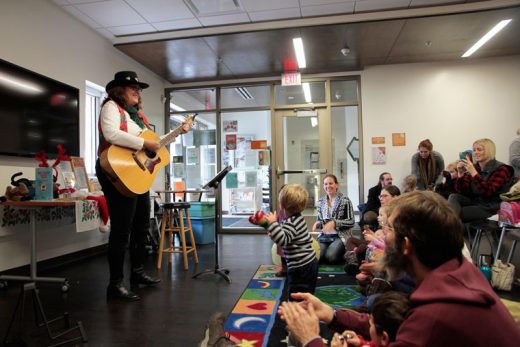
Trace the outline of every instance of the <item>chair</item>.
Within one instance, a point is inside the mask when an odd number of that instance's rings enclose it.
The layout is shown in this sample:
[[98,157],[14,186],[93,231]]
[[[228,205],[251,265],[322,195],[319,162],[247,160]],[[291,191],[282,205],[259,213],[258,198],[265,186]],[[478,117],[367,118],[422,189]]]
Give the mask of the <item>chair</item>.
[[[160,269],[162,264],[162,259],[163,253],[169,253],[169,263],[172,264],[172,253],[183,253],[184,269],[188,271],[188,254],[193,253],[195,263],[198,264],[198,256],[189,213],[190,202],[169,202],[162,205],[163,213],[161,224],[161,232],[157,265],[157,268]],[[179,234],[180,246],[175,246],[174,234]],[[188,233],[190,240],[190,245],[188,246],[186,242],[186,233]],[[165,246],[166,238],[168,233],[168,242]]]
[[506,233],[507,231],[507,236],[509,236],[512,240],[511,248],[510,249],[507,260],[507,263],[510,263],[514,255],[516,247],[517,241],[520,241],[520,227],[511,224],[507,222],[500,222],[501,228],[501,232],[496,254],[495,259],[499,259],[501,250]]
[[[482,235],[484,234],[489,244],[491,254],[498,252],[498,245],[496,252],[492,239],[495,239],[495,232],[501,229],[497,222],[490,217],[489,219],[480,220],[468,223],[466,222],[464,226],[467,232],[470,245],[470,253],[471,257],[475,263],[477,263]],[[472,240],[471,234],[471,230],[476,230],[475,235]]]

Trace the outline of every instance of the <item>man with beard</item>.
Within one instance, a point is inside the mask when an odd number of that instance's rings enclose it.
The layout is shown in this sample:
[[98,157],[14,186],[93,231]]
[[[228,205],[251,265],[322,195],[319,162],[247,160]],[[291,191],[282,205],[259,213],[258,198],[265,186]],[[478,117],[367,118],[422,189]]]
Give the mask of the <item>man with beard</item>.
[[[411,276],[417,285],[417,290],[410,297],[412,309],[398,331],[395,342],[390,343],[390,346],[512,346],[517,346],[520,339],[520,330],[507,310],[477,267],[470,263],[462,256],[463,236],[463,228],[459,217],[446,200],[434,192],[416,191],[399,197],[392,202],[393,209],[388,221],[385,255],[383,264],[390,276],[396,277],[405,271]],[[307,347],[325,346],[319,336],[319,320],[327,323],[332,329],[341,333],[346,329],[353,330],[366,337],[370,336],[368,315],[346,310],[336,310],[322,302],[314,296],[306,293],[296,293],[291,297],[302,302],[284,302],[280,307],[278,312],[287,325],[292,335]]]
[[391,174],[387,172],[380,173],[378,184],[376,186],[369,188],[367,202],[359,223],[362,228],[366,224],[370,226],[377,227],[377,218],[379,209],[381,206],[380,195],[383,188],[387,186],[392,185],[393,180]]

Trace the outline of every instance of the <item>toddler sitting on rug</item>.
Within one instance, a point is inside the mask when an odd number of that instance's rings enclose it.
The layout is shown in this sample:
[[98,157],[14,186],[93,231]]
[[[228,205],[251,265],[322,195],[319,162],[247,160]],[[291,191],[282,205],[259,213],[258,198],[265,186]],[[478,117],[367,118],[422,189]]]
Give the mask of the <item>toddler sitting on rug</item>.
[[277,222],[277,212],[269,213],[266,217],[269,224],[268,231],[270,237],[278,246],[282,247],[286,259],[288,271],[287,274],[287,286],[288,294],[298,292],[303,292],[314,293],[316,285],[318,269],[318,263],[315,252],[312,246],[312,237],[309,232],[304,217],[300,214],[306,207],[308,198],[308,194],[302,185],[296,184],[288,184],[282,188],[279,194],[279,204],[281,211],[285,217],[283,221]]

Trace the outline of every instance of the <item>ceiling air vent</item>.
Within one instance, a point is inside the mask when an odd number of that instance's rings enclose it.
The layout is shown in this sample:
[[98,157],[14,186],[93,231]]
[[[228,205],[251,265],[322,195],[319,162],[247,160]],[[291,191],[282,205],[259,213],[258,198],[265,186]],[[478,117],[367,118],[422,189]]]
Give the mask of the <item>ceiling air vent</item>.
[[208,16],[217,15],[238,13],[243,11],[242,7],[238,0],[183,0],[186,5],[198,16]]

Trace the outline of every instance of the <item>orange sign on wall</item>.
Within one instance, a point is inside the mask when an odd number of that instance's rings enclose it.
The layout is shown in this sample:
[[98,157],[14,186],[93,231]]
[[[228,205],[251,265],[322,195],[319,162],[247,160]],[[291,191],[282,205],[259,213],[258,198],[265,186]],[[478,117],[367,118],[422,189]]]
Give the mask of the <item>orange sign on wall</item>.
[[267,141],[265,140],[252,140],[251,143],[251,149],[267,149]]
[[385,144],[385,137],[372,137],[372,144]]

